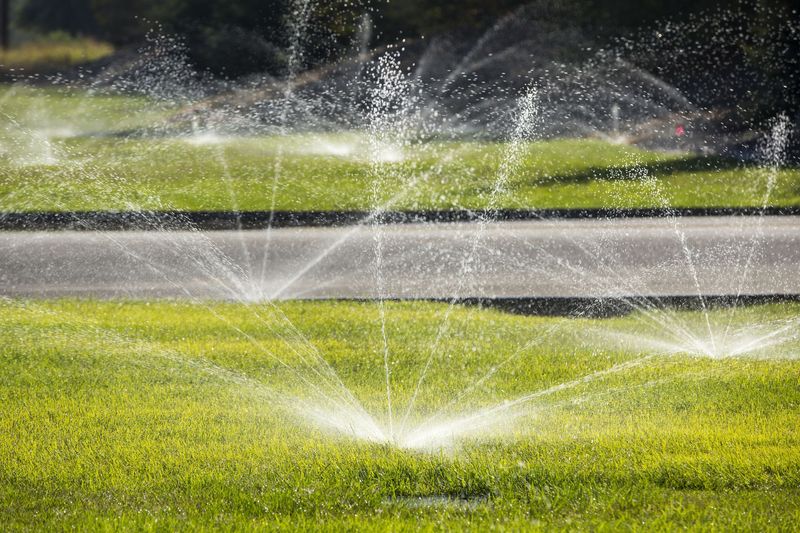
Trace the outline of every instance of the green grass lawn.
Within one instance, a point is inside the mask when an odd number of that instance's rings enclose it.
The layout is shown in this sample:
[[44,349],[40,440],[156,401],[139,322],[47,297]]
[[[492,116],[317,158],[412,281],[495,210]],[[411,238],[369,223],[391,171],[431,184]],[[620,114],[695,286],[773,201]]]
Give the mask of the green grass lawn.
[[[226,210],[370,210],[378,204],[393,210],[428,209],[473,209],[487,206],[524,209],[571,208],[715,207],[762,206],[769,172],[717,158],[655,152],[595,139],[570,139],[525,143],[515,165],[502,165],[510,149],[503,143],[433,141],[399,146],[371,147],[366,135],[355,133],[254,137],[221,139],[208,136],[193,139],[111,136],[107,134],[155,125],[175,111],[134,97],[104,96],[14,88],[6,90],[0,98],[0,120],[6,124],[0,133],[0,211],[127,210],[145,209]],[[800,206],[800,169],[786,168],[778,171],[769,205]],[[499,195],[489,202],[500,176],[503,184]],[[370,155],[377,151],[380,155],[377,164]]]
[[71,37],[65,34],[55,34],[48,37],[24,43],[6,50],[0,50],[0,72],[6,71],[17,72],[21,70],[26,74],[31,74],[61,70],[94,61],[110,55],[114,50],[110,44],[91,38]]
[[[696,527],[708,529],[792,530],[800,521],[800,346],[798,339],[750,357],[715,359],[679,355],[655,357],[604,375],[592,374],[642,358],[641,350],[616,347],[587,333],[596,330],[648,336],[639,315],[607,319],[528,317],[456,306],[414,411],[429,415],[493,368],[496,372],[462,403],[469,408],[489,405],[589,375],[599,376],[529,402],[513,424],[466,438],[441,451],[414,451],[332,435],[298,421],[274,402],[276,391],[303,399],[309,389],[291,377],[312,343],[368,410],[383,420],[386,406],[380,320],[375,303],[289,302],[277,309],[265,305],[68,301],[6,301],[0,305],[0,499],[4,528],[103,530],[137,527],[162,530],[203,528],[452,530],[456,528],[657,530]],[[446,304],[386,303],[393,400],[396,412],[406,405],[436,336]],[[740,309],[732,320],[734,327],[751,321],[798,319],[800,304],[780,304]],[[702,319],[697,312],[678,312],[671,317],[691,324]],[[718,310],[710,318],[725,322],[728,311]]]

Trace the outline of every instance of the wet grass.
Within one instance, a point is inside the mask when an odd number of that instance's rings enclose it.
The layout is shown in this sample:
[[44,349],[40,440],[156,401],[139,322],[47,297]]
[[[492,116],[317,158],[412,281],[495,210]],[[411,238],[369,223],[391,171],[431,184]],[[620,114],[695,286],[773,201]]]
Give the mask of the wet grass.
[[[0,137],[0,211],[131,210],[271,210],[370,210],[375,207],[372,191],[376,179],[380,184],[380,203],[392,210],[475,209],[487,206],[509,147],[502,143],[432,141],[413,145],[376,147],[380,161],[375,165],[367,136],[351,133],[278,137],[221,138],[208,134],[189,139],[112,136],[108,133],[133,130],[169,117],[172,110],[134,98],[46,92],[12,89],[0,99],[0,111],[6,126]],[[691,207],[760,207],[764,200],[769,171],[719,158],[656,152],[594,139],[566,139],[525,144],[518,164],[512,165],[494,207],[517,209]],[[800,206],[800,170],[793,168],[779,170],[768,204],[778,206]]]
[[[714,359],[678,355],[657,357],[530,402],[514,424],[456,442],[456,446],[433,452],[411,451],[334,436],[296,422],[270,398],[273,393],[307,395],[275,356],[297,369],[297,351],[306,345],[289,324],[293,324],[315,345],[372,413],[385,413],[380,324],[374,303],[292,302],[280,306],[159,302],[9,301],[0,306],[0,500],[5,529],[77,528],[87,530],[128,528],[323,529],[451,530],[455,528],[545,529],[792,529],[800,519],[800,364],[798,339],[750,357]],[[432,412],[494,367],[494,376],[463,404],[477,406],[508,399],[640,359],[641,350],[617,347],[586,333],[597,330],[648,336],[639,315],[598,320],[519,316],[456,306],[418,401],[419,413]],[[445,304],[387,303],[387,323],[396,411],[407,403],[446,311]],[[733,325],[798,318],[797,303],[743,308],[734,316]],[[671,317],[689,323],[700,321],[698,313],[682,312]],[[726,322],[728,311],[716,310],[711,319]]]

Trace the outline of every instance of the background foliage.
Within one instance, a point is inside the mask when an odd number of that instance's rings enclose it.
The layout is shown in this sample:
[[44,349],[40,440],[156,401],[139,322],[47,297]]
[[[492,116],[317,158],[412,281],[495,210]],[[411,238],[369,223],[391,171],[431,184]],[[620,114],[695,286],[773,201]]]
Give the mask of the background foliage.
[[[670,41],[635,56],[635,63],[707,107],[745,109],[749,124],[763,124],[780,112],[787,112],[796,124],[800,118],[800,89],[798,36],[785,40],[786,32],[779,30],[786,16],[799,17],[792,0],[569,0],[563,1],[549,0],[309,0],[313,6],[300,48],[303,52],[299,66],[300,70],[319,66],[353,51],[367,16],[373,29],[368,46],[377,47],[406,40],[411,42],[447,35],[462,43],[473,42],[500,18],[533,1],[536,16],[549,17],[552,26],[573,29],[596,47],[633,35],[636,43],[654,34],[653,25],[664,20],[686,20],[699,12],[728,7],[749,11],[747,36],[768,35],[770,46],[743,38],[721,51],[710,33],[671,36]],[[301,0],[13,0],[14,28],[28,36],[55,32],[109,42],[117,48],[136,47],[152,27],[182,37],[192,65],[217,77],[234,78],[252,74],[285,75],[288,68],[287,53]],[[725,65],[735,65],[736,72],[720,73],[720,55],[727,57]],[[716,84],[721,87],[711,95],[699,93]],[[775,61],[773,52],[779,48],[781,60]],[[762,7],[783,9],[779,13]],[[687,76],[687,69],[697,74]]]
[[[156,22],[167,31],[183,34],[198,65],[216,72],[237,75],[267,69],[277,71],[280,64],[280,50],[287,46],[288,34],[286,21],[296,19],[292,14],[300,0],[14,0],[16,26],[42,32],[63,31],[76,35],[96,37],[120,46],[137,43]],[[375,45],[450,32],[480,33],[501,17],[531,0],[464,0],[453,2],[437,0],[327,0],[323,2],[314,2],[312,32],[307,41],[306,59],[309,65],[327,60],[349,41],[358,28],[364,13],[369,13],[375,26]],[[563,6],[569,4],[567,25],[574,25],[602,38],[617,35],[659,19],[670,17],[680,19],[702,10],[728,5],[741,5],[739,1],[691,0],[572,0],[568,2],[550,2],[564,11]],[[760,3],[791,8],[792,0],[765,0]],[[769,21],[754,21],[765,25]]]

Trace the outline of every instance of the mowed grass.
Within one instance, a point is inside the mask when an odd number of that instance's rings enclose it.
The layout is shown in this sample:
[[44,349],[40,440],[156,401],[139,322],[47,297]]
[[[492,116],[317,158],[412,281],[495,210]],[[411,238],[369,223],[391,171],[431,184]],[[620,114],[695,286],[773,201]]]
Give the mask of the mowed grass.
[[356,132],[333,134],[221,138],[206,130],[194,138],[118,136],[110,134],[163,123],[177,110],[135,98],[10,88],[0,100],[0,113],[7,125],[0,138],[0,211],[37,211],[170,209],[183,210],[371,210],[378,206],[394,210],[509,208],[513,209],[683,207],[747,207],[800,205],[800,169],[784,167],[774,177],[774,190],[766,196],[769,170],[721,158],[657,152],[595,139],[567,139],[525,143],[515,159],[507,143],[438,141],[372,146],[367,136]]
[[[375,303],[298,302],[264,305],[67,301],[5,301],[0,308],[0,500],[4,529],[291,529],[342,531],[346,529],[439,530],[472,529],[708,529],[791,530],[800,520],[800,370],[798,341],[748,357],[715,360],[681,355],[655,357],[532,401],[513,425],[469,437],[444,450],[414,451],[327,434],[297,420],[271,400],[275,391],[303,398],[310,393],[286,368],[299,368],[298,355],[308,339],[375,417],[383,422],[386,406],[380,321]],[[489,405],[641,359],[644,354],[633,349],[621,350],[584,334],[596,330],[649,336],[637,315],[610,319],[579,319],[516,316],[490,310],[456,306],[418,401],[420,413],[435,411],[494,368],[494,374],[464,403],[470,407]],[[431,350],[447,305],[419,303],[387,303],[386,311],[395,411],[403,411]],[[797,303],[740,309],[733,321],[734,327],[753,321],[798,319]],[[689,323],[703,319],[698,313],[682,312],[672,317]],[[726,321],[726,312],[718,310],[710,318]]]
[[0,70],[11,71],[18,70],[25,74],[30,70],[37,72],[69,67],[97,60],[110,55],[114,50],[110,44],[91,38],[73,38],[66,35],[56,35],[51,37],[25,43],[6,50],[0,50]]

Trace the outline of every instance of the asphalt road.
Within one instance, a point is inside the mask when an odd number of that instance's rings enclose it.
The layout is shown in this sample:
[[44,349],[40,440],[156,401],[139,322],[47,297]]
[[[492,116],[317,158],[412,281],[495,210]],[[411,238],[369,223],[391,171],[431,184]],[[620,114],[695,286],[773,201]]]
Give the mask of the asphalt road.
[[452,224],[413,224],[209,232],[0,232],[0,295],[15,297],[157,297],[246,300],[270,298],[486,298],[672,296],[752,294],[800,294],[800,216],[773,216],[765,217],[687,217],[676,220],[639,218],[628,219],[503,222],[481,226],[476,223]]

